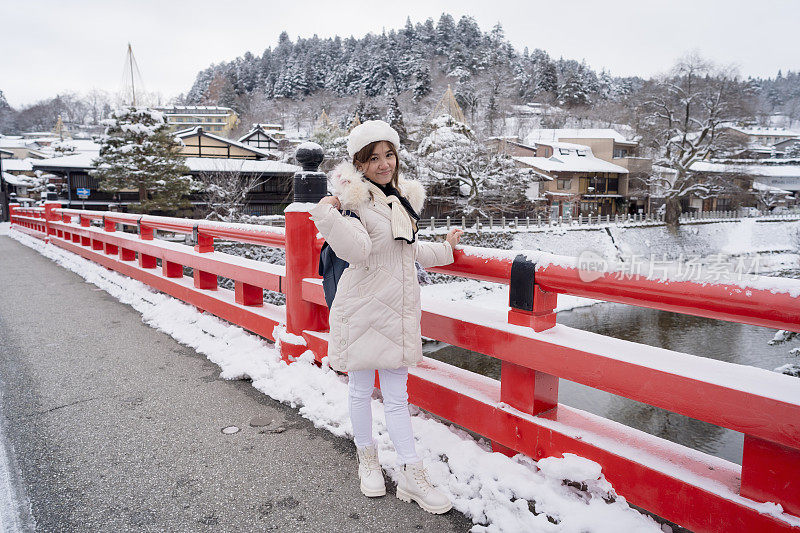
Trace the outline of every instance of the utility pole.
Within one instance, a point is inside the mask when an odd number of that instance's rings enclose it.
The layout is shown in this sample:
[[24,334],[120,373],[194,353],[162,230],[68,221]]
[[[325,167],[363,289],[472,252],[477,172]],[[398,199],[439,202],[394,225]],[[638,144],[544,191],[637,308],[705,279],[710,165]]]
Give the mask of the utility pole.
[[133,64],[133,59],[132,48],[130,43],[128,43],[128,56],[131,75],[132,102],[133,106],[136,106],[135,87]]

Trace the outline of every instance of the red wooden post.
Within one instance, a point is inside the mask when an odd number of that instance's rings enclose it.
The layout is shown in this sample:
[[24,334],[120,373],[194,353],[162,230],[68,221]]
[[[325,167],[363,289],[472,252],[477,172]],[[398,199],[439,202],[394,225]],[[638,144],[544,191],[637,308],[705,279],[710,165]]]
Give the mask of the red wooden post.
[[50,221],[57,221],[59,217],[54,212],[55,209],[60,209],[61,207],[60,203],[54,202],[46,202],[44,206],[45,232],[45,242],[49,242],[49,237],[52,235],[57,235],[56,229],[50,225]]
[[[142,268],[157,268],[157,259],[156,257],[139,252],[139,266]],[[153,240],[154,236],[154,228],[139,224],[139,236],[141,240]]]
[[[103,222],[104,224],[104,231],[109,232],[116,232],[116,223],[110,220],[106,220],[104,216]],[[118,254],[118,246],[110,243],[105,243],[105,253],[108,255],[114,255]]]
[[[310,204],[293,203],[285,210],[286,240],[286,275],[284,289],[286,297],[286,310],[287,332],[300,336],[304,330],[322,331],[327,328],[326,321],[320,306],[304,300],[302,296],[302,279],[315,277],[318,258],[315,253],[314,244],[318,230],[311,220],[308,211]],[[281,349],[284,360],[301,355],[307,347],[281,342]]]
[[91,219],[87,217],[83,217],[82,215],[79,215],[80,225],[83,227],[90,227],[91,225]]
[[765,501],[779,503],[786,512],[800,516],[800,449],[789,447],[753,436],[745,434],[744,441],[742,464],[742,472],[740,494],[745,497],[758,501]]
[[183,276],[183,267],[181,264],[169,261],[162,259],[162,273],[165,277],[170,278],[179,278]]
[[134,261],[136,258],[136,251],[125,248],[120,248],[120,260],[125,261]]
[[261,287],[255,286],[238,281],[235,281],[235,301],[239,304],[249,306],[263,306],[263,291]]
[[202,253],[214,252],[214,241],[213,237],[202,233],[198,231],[197,234],[197,241],[194,247],[195,251]]
[[[74,242],[76,236],[71,232],[63,231],[63,239]],[[66,224],[70,224],[72,220],[70,215],[64,214],[62,212],[61,219],[62,223]]]
[[14,225],[14,224],[19,225],[19,221],[16,219],[17,213],[16,213],[19,208],[20,208],[20,204],[18,203],[10,203],[9,206],[9,216],[11,224]]
[[[217,290],[218,286],[218,280],[216,274],[195,268],[193,271],[194,285],[195,288],[209,290]],[[200,253],[209,253],[214,251],[213,237],[201,233],[195,229],[196,241],[194,249]]]
[[[529,327],[538,332],[551,328],[555,325],[557,294],[545,291],[535,283],[535,264],[520,254],[513,262],[509,290],[511,308],[508,313],[508,323]],[[506,404],[525,413],[536,415],[556,407],[558,403],[558,377],[507,361],[501,361],[501,401]],[[494,451],[513,456],[521,446],[509,447],[493,441],[492,446]],[[519,440],[519,434],[511,437]]]

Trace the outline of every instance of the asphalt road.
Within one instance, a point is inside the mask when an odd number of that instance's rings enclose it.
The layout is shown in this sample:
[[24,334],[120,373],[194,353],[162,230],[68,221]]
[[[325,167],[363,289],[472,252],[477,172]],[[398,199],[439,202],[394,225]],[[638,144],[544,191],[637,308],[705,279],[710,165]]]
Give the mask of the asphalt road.
[[[139,313],[77,276],[8,237],[0,236],[0,398],[7,452],[17,474],[10,479],[19,501],[30,500],[29,516],[24,508],[21,517],[32,531],[269,531],[292,532],[468,531],[472,524],[455,510],[438,517],[395,498],[392,485],[386,497],[365,499],[359,491],[354,445],[315,427],[292,409],[268,398],[243,381],[219,380],[217,367],[195,352],[142,323]],[[221,432],[230,425],[241,429],[232,435]]]

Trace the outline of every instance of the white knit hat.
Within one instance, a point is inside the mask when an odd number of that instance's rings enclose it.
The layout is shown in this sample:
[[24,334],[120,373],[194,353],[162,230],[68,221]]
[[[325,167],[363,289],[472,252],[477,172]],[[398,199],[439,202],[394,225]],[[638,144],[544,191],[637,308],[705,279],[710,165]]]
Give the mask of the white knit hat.
[[379,120],[369,120],[359,125],[352,130],[348,136],[347,149],[351,160],[356,153],[369,144],[376,141],[387,141],[394,145],[396,151],[400,151],[400,139],[398,133],[386,122]]

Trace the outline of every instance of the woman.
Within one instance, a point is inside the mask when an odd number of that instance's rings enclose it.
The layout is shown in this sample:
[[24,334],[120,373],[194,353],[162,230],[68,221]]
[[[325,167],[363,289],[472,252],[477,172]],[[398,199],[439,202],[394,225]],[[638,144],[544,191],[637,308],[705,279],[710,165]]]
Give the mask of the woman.
[[425,195],[420,182],[405,180],[399,174],[398,151],[400,147],[399,136],[385,121],[367,121],[353,129],[348,138],[347,148],[352,162],[345,161],[334,170],[332,177],[336,193],[323,199],[311,210],[312,220],[336,254],[350,264],[339,280],[329,317],[330,329],[328,357],[331,367],[349,374],[349,409],[358,453],[360,488],[367,497],[383,496],[386,490],[372,435],[371,398],[377,369],[384,402],[388,433],[397,451],[402,474],[397,489],[397,497],[405,501],[415,500],[426,511],[438,514],[446,512],[452,507],[448,497],[432,485],[416,452],[407,401],[407,369],[422,359],[420,292],[415,261],[426,267],[444,265],[453,262],[453,250],[461,235],[461,229],[450,230],[444,243],[421,242],[416,240],[417,226]]

